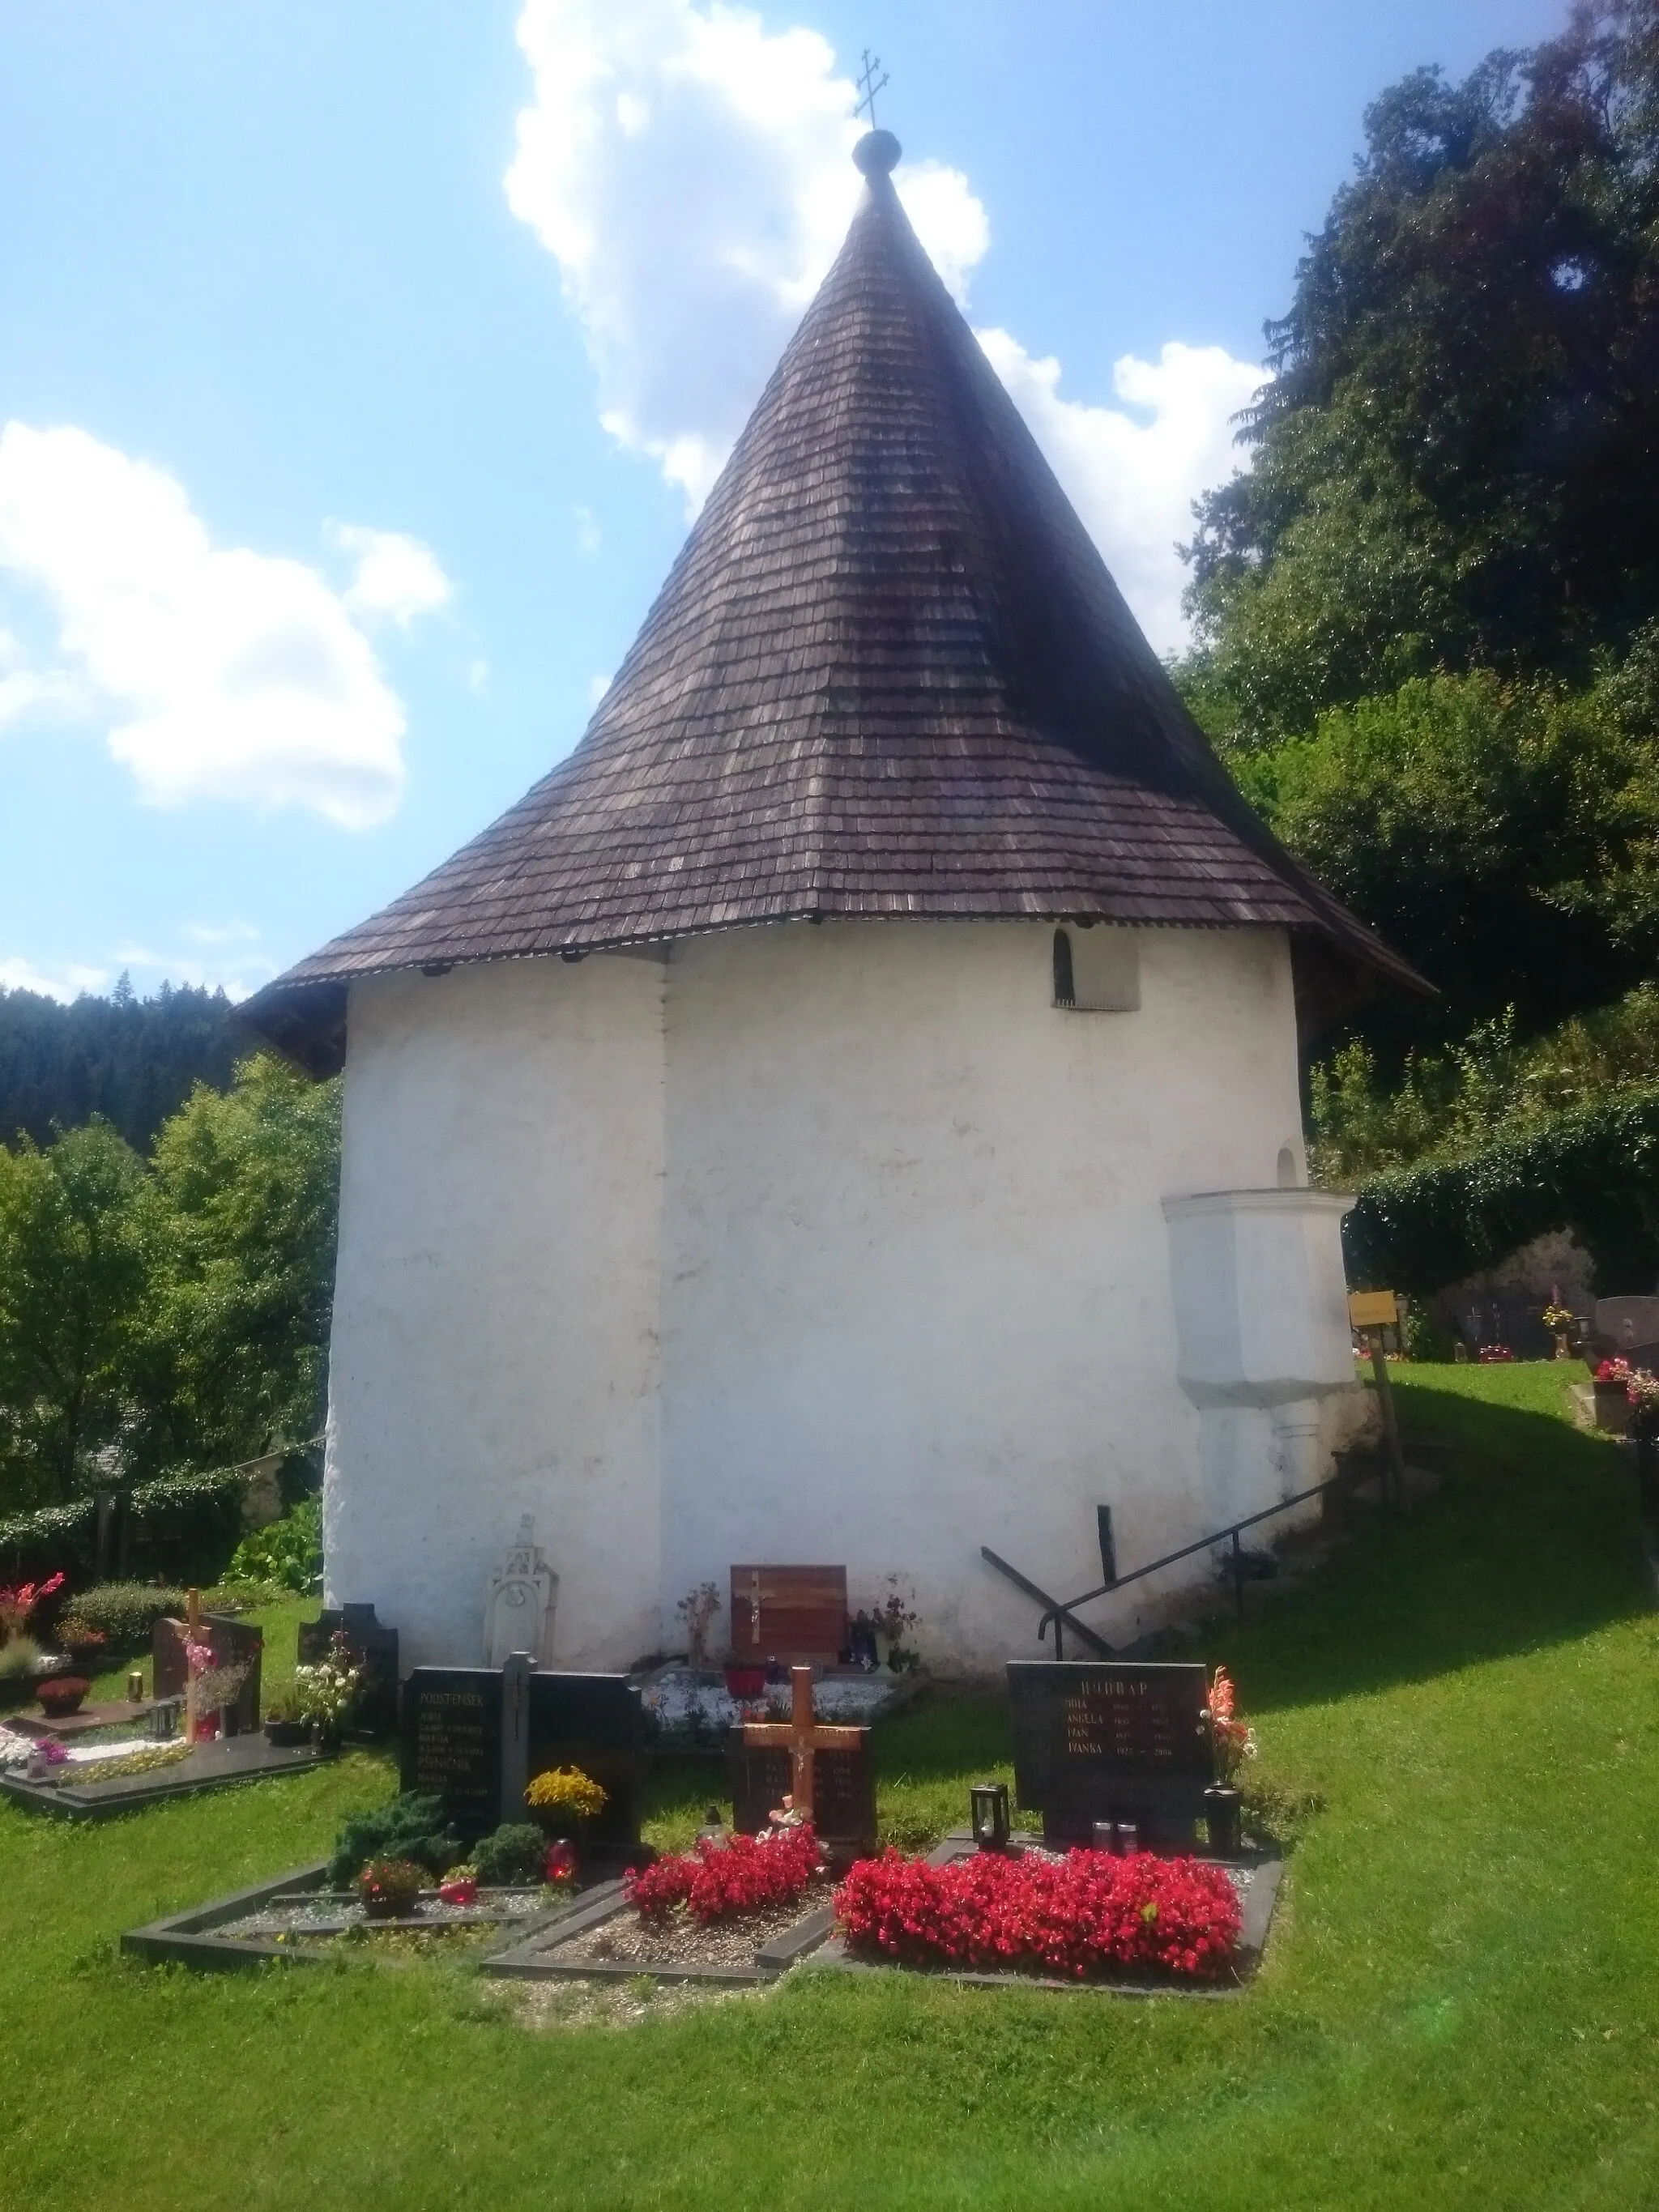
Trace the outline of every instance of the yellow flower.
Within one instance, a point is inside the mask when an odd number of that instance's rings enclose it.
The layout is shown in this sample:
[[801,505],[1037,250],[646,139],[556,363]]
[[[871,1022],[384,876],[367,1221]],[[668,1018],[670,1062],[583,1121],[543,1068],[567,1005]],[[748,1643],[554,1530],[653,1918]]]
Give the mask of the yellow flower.
[[608,1801],[605,1790],[575,1766],[550,1769],[535,1777],[526,1790],[526,1802],[532,1808],[564,1810],[583,1820],[596,1815]]

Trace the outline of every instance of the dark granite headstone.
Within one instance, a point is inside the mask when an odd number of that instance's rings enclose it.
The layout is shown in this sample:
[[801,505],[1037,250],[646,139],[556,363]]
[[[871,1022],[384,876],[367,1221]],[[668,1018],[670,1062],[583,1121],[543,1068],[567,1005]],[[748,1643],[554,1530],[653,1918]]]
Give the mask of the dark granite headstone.
[[501,1822],[502,1676],[496,1669],[423,1668],[415,1668],[404,1685],[401,1718],[401,1789],[439,1796],[449,1817],[469,1837],[491,1832]]
[[[623,1675],[538,1671],[529,1677],[529,1778],[558,1766],[577,1766],[607,1791],[607,1802],[602,1812],[584,1826],[584,1836],[593,1844],[628,1848],[638,1845],[647,1727],[640,1689]],[[503,1814],[504,1818],[525,1818],[521,1812]]]
[[608,1803],[583,1831],[595,1845],[637,1846],[647,1727],[640,1690],[623,1675],[527,1671],[519,1690],[519,1666],[511,1661],[507,1669],[416,1668],[403,1689],[401,1787],[437,1794],[463,1832],[474,1836],[526,1818],[525,1782],[549,1768],[575,1765],[605,1789]]
[[[839,1849],[872,1852],[877,1832],[874,1775],[867,1742],[855,1749],[817,1750],[813,1758],[814,1827],[822,1842]],[[788,1749],[744,1747],[739,1729],[731,1734],[728,1756],[734,1827],[741,1834],[757,1834],[766,1827],[770,1812],[779,1807],[792,1784],[792,1759]]]
[[1014,1662],[1008,1664],[1017,1796],[1021,1807],[1042,1813],[1045,1841],[1088,1844],[1097,1820],[1133,1820],[1149,1842],[1191,1845],[1194,1822],[1203,1813],[1203,1790],[1214,1780],[1211,1742],[1200,1717],[1207,1702],[1207,1674],[1203,1664],[1152,1664],[1094,1661],[1073,1662]]
[[298,1624],[297,1659],[301,1664],[317,1664],[327,1657],[332,1634],[343,1630],[353,1654],[364,1664],[364,1675],[354,1726],[376,1736],[392,1734],[398,1726],[398,1645],[397,1630],[379,1624],[373,1604],[347,1604],[338,1610],[324,1609],[317,1620]]

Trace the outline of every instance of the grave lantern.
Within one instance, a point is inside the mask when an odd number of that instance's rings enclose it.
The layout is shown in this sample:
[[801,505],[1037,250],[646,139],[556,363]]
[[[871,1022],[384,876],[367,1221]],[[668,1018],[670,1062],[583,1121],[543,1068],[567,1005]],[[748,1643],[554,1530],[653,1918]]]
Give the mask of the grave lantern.
[[970,1787],[970,1826],[975,1842],[981,1850],[1003,1850],[1007,1847],[1012,1832],[1007,1785],[999,1783],[980,1783]]

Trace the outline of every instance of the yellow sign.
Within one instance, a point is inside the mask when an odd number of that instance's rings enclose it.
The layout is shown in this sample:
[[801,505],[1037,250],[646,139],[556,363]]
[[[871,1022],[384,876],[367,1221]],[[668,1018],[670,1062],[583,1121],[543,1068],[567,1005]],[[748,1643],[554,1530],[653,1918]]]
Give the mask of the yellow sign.
[[1399,1320],[1397,1295],[1391,1291],[1351,1292],[1348,1301],[1350,1323],[1354,1329],[1397,1326]]

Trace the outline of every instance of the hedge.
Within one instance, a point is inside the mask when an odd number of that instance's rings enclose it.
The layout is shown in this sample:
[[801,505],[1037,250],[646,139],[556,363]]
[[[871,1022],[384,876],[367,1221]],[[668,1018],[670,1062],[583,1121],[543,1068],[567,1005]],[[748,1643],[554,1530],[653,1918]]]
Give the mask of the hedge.
[[[118,1509],[125,1517],[120,1546],[127,1572],[161,1576],[173,1582],[206,1583],[216,1581],[243,1535],[242,1504],[249,1474],[245,1467],[170,1474],[118,1493]],[[89,1496],[0,1523],[0,1581],[35,1578],[63,1568],[76,1584],[99,1574],[95,1499]],[[282,1471],[283,1495],[302,1494],[314,1486],[310,1445],[293,1451]]]
[[1539,1235],[1570,1230],[1591,1255],[1600,1295],[1647,1291],[1659,1278],[1659,1085],[1621,1091],[1607,1102],[1559,1115],[1456,1159],[1387,1170],[1364,1180],[1343,1230],[1350,1284],[1426,1296],[1498,1263]]

